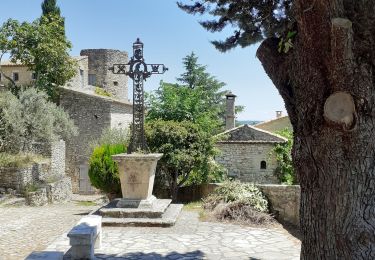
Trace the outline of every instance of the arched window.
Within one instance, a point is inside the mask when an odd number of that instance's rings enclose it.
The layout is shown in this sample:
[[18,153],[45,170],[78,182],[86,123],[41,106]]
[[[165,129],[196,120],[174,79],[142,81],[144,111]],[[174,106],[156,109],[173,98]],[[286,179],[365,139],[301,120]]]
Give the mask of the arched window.
[[267,168],[267,164],[266,161],[261,161],[260,165],[260,169],[266,169]]

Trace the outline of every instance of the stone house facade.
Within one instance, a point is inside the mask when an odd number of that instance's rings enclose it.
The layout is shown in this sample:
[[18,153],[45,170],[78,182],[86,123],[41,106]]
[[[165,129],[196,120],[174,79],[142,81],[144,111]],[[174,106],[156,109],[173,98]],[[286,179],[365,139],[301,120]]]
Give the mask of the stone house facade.
[[[109,49],[86,49],[81,51],[80,56],[74,58],[77,62],[77,73],[66,85],[60,88],[60,98],[59,103],[69,114],[78,128],[78,136],[66,141],[66,173],[72,180],[73,193],[93,193],[94,191],[89,181],[88,176],[89,144],[100,137],[103,131],[108,128],[127,128],[132,120],[132,104],[128,99],[128,95],[127,76],[123,74],[117,75],[113,74],[109,69],[113,64],[124,63],[128,63],[128,56],[127,52]],[[20,85],[27,85],[31,83],[35,75],[25,66],[21,64],[5,61],[1,63],[3,73],[8,76],[18,80],[15,82]],[[102,89],[111,94],[110,98],[94,94],[97,87]],[[0,85],[7,85],[8,82],[2,74],[0,77]]]
[[271,132],[276,133],[274,132],[280,131],[286,129],[293,131],[293,129],[290,121],[289,116],[280,116],[276,118],[268,121],[262,122],[258,124],[255,125],[256,128]]
[[287,141],[286,139],[266,131],[247,125],[244,125],[228,130],[218,135],[221,140],[216,143],[216,147],[220,150],[220,154],[214,160],[225,167],[228,171],[229,176],[241,181],[265,184],[279,183],[278,179],[275,173],[277,166],[276,158],[274,154],[272,154],[272,150],[276,144],[283,143]]
[[67,175],[71,177],[73,192],[85,194],[93,193],[94,191],[90,184],[88,177],[88,164],[91,153],[90,144],[101,137],[102,131],[108,128],[127,128],[132,121],[132,105],[131,103],[97,95],[89,92],[68,88],[61,88],[60,105],[67,111],[79,130],[79,135],[66,141],[67,145],[66,160],[66,169]]

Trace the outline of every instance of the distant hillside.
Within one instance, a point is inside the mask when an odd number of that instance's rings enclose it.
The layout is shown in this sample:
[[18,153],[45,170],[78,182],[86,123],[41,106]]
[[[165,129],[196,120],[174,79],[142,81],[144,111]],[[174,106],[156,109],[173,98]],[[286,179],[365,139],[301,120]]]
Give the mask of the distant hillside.
[[263,121],[248,120],[241,120],[243,121],[239,120],[241,121],[236,121],[236,126],[245,125],[245,124],[250,125],[254,125],[259,123]]

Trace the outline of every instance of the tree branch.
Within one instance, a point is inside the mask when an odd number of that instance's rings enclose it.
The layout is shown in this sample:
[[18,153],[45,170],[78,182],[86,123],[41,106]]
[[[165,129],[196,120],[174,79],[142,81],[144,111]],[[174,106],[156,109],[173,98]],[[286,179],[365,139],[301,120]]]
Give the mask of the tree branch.
[[290,75],[289,68],[290,70],[290,61],[292,58],[292,54],[282,54],[278,52],[278,45],[280,40],[277,38],[269,38],[264,40],[258,49],[256,54],[258,58],[261,62],[267,74],[270,78],[278,90],[283,99],[285,103],[286,108],[290,117],[291,121],[295,118],[295,99],[293,87],[291,84]]

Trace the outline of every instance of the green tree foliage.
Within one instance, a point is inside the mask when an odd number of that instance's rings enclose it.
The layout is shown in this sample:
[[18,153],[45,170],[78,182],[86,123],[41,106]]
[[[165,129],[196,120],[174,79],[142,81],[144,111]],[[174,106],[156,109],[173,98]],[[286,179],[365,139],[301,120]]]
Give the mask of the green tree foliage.
[[216,40],[212,42],[217,49],[224,52],[237,46],[245,47],[258,42],[269,37],[281,37],[285,31],[290,30],[292,22],[291,14],[292,0],[258,1],[219,0],[200,0],[190,4],[186,4],[182,1],[178,2],[178,6],[183,10],[191,14],[207,14],[213,19],[199,22],[205,29],[211,32],[219,32],[228,27],[234,30],[232,34],[223,40]]
[[294,169],[292,159],[292,153],[291,155],[293,144],[293,135],[292,131],[286,128],[286,129],[276,132],[278,134],[286,138],[287,138],[287,142],[282,144],[277,144],[273,150],[273,152],[276,156],[276,161],[277,159],[278,166],[276,170],[278,174],[280,182],[285,184],[292,185],[298,183]]
[[155,93],[148,96],[148,110],[146,120],[149,121],[160,119],[168,121],[172,120],[180,122],[183,121],[190,121],[200,126],[204,131],[211,132],[220,127],[221,123],[217,118],[218,110],[213,107],[208,108],[204,99],[205,93],[202,87],[197,87],[193,89],[175,84],[164,83],[162,82],[159,88]]
[[[57,87],[63,85],[76,74],[76,62],[69,56],[68,52],[71,48],[71,43],[66,39],[64,31],[63,21],[61,17],[56,15],[43,16],[32,23],[23,22],[22,24],[15,20],[10,19],[0,27],[0,62],[4,54],[8,53],[12,62],[19,62],[25,65],[32,71],[36,73],[36,79],[32,85],[46,92],[51,99],[56,100],[57,96]],[[12,84],[13,88],[17,87],[15,82],[11,78],[7,77],[3,74]],[[0,65],[0,73],[2,71]]]
[[95,148],[90,158],[89,165],[89,172],[88,172],[91,183],[94,187],[108,194],[112,194],[116,196],[121,196],[121,186],[119,176],[117,163],[112,160],[112,155],[118,154],[126,152],[126,146],[123,144],[113,144],[111,145],[107,144]]
[[9,91],[0,93],[0,152],[11,152],[16,153],[21,151],[26,152],[30,151],[34,142],[50,142],[61,138],[66,140],[72,136],[77,134],[77,129],[67,113],[53,103],[47,100],[46,94],[33,88],[21,90],[18,98]]
[[[225,107],[226,103],[225,98],[226,91],[221,90],[226,84],[219,81],[213,76],[206,71],[206,67],[198,63],[198,57],[193,53],[189,54],[183,60],[185,71],[177,80],[182,84],[172,84],[162,82],[158,90],[148,96],[148,100],[149,106],[147,118],[149,120],[159,119],[181,121],[188,120],[198,124],[206,131],[213,133],[221,132],[224,121]],[[243,107],[237,105],[237,112],[242,111]]]
[[57,0],[44,0],[42,4],[41,3],[42,13],[44,16],[51,15],[51,14],[54,15],[60,16],[60,8],[57,6],[56,1]]
[[210,173],[210,160],[215,153],[213,139],[197,125],[191,122],[185,121],[180,122],[159,120],[155,120],[147,123],[145,127],[148,145],[151,151],[157,153],[163,153],[163,157],[158,162],[156,179],[163,180],[167,182],[174,201],[177,197],[178,188],[186,184],[192,172],[199,172],[202,179],[209,179]]

